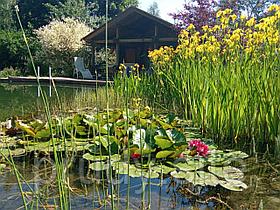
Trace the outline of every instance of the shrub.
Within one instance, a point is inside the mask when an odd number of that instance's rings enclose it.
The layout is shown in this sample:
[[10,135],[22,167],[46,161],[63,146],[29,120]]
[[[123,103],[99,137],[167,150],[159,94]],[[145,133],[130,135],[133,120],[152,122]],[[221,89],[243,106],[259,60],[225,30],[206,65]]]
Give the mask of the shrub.
[[80,56],[84,49],[84,43],[80,40],[92,30],[81,22],[77,20],[71,18],[67,18],[60,21],[54,20],[49,24],[35,31],[40,42],[42,46],[41,50],[37,52],[36,56],[44,65],[48,65],[52,67],[54,71],[54,74],[58,75],[71,76],[73,73],[73,56]]
[[13,67],[20,67],[20,68],[24,67],[26,60],[27,51],[23,40],[22,34],[18,32],[14,31],[9,31],[1,30],[0,33],[0,69],[4,69],[3,68],[12,66]]
[[7,67],[9,68],[4,68],[4,69],[0,71],[0,78],[5,78],[9,76],[19,76],[21,73],[21,71],[17,69],[15,69],[12,67]]

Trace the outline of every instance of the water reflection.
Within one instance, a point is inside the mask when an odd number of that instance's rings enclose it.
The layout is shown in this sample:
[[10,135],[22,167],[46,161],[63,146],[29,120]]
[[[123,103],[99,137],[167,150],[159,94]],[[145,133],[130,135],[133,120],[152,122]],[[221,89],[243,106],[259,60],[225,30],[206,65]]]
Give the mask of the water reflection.
[[[173,179],[169,177],[164,177],[164,179],[144,179],[145,187],[144,192],[142,189],[142,178],[130,178],[130,186],[128,182],[129,177],[122,175],[119,177],[114,176],[115,204],[119,209],[126,209],[128,189],[130,193],[129,199],[130,205],[129,209],[142,209],[143,203],[146,210],[148,206],[152,209],[174,209],[178,210],[189,209],[257,209],[263,204],[264,209],[279,209],[280,200],[280,196],[279,178],[268,165],[262,163],[258,169],[254,166],[249,158],[246,162],[248,169],[244,180],[248,184],[249,188],[243,192],[230,192],[224,189],[217,187],[194,187],[187,183],[181,180]],[[106,205],[106,209],[110,209],[110,199],[106,196],[109,189],[109,184],[106,178],[106,174],[92,172],[87,170],[87,166],[83,163],[81,171],[80,164],[81,159],[77,159],[74,164],[76,166],[70,170],[69,177],[69,181],[71,204],[72,209],[105,209],[104,201],[104,194],[107,201]],[[21,160],[16,163],[18,167],[28,184],[23,184],[23,188],[30,203],[35,202],[36,198],[31,192],[30,188],[37,192],[40,202],[38,202],[39,209],[54,209],[57,204],[58,193],[55,181],[55,170],[51,159],[43,157],[39,160],[25,161]],[[23,204],[14,174],[10,171],[6,171],[0,175],[0,209],[14,209],[21,208]],[[277,165],[276,171],[280,169]],[[105,182],[101,181],[103,176]],[[271,187],[274,182],[274,188]]]
[[[3,121],[12,116],[19,115],[23,115],[33,113],[40,112],[44,110],[42,99],[38,91],[38,86],[33,84],[20,84],[0,83],[0,121]],[[92,91],[95,87],[69,86],[57,86],[56,88],[59,95],[60,100],[64,101],[66,104],[71,102],[79,93],[84,92]],[[48,101],[52,107],[58,107],[58,102],[54,88],[48,85],[44,85],[46,86],[42,86],[43,93],[48,97]]]

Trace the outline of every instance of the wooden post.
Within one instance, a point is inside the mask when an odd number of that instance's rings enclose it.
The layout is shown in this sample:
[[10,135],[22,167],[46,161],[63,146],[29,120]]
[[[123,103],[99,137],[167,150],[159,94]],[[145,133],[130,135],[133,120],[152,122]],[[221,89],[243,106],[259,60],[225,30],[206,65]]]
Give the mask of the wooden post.
[[118,69],[119,61],[120,56],[119,55],[120,51],[119,36],[119,27],[117,27],[116,30],[116,66]]
[[52,73],[52,69],[53,68],[49,67],[49,95],[51,98],[52,94],[52,80],[51,82],[52,79],[52,75],[51,77]]
[[154,42],[153,40],[154,44],[154,49],[156,49],[158,44],[157,45],[158,32],[158,28],[157,24],[155,24],[154,31]]
[[[37,66],[37,81],[39,81],[40,77],[40,66]],[[40,86],[39,85],[41,84],[38,84],[37,91],[37,95],[39,98],[41,94],[40,91]]]
[[91,57],[90,68],[92,71],[93,69],[96,74],[96,47],[94,43],[91,45]]

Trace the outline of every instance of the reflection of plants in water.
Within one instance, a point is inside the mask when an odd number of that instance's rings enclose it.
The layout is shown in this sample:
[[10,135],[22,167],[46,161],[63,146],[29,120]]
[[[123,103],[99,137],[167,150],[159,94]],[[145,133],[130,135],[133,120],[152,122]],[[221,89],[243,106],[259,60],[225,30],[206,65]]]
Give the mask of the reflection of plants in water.
[[21,86],[13,85],[12,85],[8,83],[2,83],[1,82],[0,87],[3,87],[5,91],[9,91],[12,92],[16,90],[18,90],[22,88]]

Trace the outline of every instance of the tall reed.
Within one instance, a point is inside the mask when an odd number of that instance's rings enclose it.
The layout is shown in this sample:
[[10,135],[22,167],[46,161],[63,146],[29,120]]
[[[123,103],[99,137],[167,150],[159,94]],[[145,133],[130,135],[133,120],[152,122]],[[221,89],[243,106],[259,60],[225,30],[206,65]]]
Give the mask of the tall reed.
[[222,146],[237,146],[241,148],[251,148],[251,152],[256,151],[263,152],[267,150],[271,152],[278,151],[276,141],[280,131],[280,89],[279,68],[280,64],[279,53],[280,41],[279,37],[280,29],[280,6],[273,5],[269,10],[269,16],[263,19],[258,23],[253,19],[238,19],[230,10],[220,11],[217,15],[217,25],[213,27],[203,26],[203,31],[198,32],[192,24],[180,33],[178,48],[164,47],[150,52],[149,56],[153,63],[154,74],[141,77],[139,84],[133,84],[133,89],[137,89],[139,96],[158,107],[174,110],[179,114],[184,115],[186,119],[192,120],[194,126],[200,127],[203,134],[214,139]]

